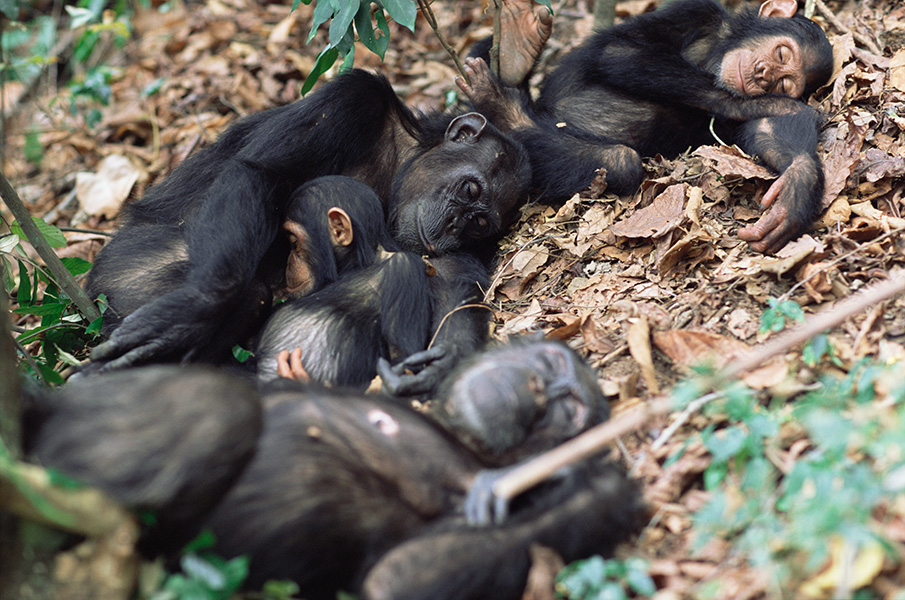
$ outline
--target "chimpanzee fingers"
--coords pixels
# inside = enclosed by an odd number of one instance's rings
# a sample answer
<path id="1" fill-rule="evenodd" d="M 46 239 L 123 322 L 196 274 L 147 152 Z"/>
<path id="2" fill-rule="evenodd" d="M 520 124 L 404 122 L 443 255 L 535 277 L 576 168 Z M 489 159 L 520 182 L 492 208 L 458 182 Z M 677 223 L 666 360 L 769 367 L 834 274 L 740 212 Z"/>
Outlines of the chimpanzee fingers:
<path id="1" fill-rule="evenodd" d="M 764 194 L 760 201 L 761 206 L 764 210 L 770 208 L 773 203 L 781 194 L 785 186 L 787 178 L 785 174 L 783 174 L 775 180 Z"/>
<path id="2" fill-rule="evenodd" d="M 741 239 L 749 242 L 750 247 L 757 251 L 765 253 L 773 253 L 777 251 L 798 233 L 798 227 L 788 221 L 788 211 L 783 205 L 777 204 L 766 213 L 754 224 L 739 230 L 738 234 Z"/>
<path id="3" fill-rule="evenodd" d="M 134 348 L 117 358 L 105 362 L 97 369 L 96 373 L 101 374 L 138 365 L 164 353 L 169 345 L 168 339 L 158 339 Z"/>
<path id="4" fill-rule="evenodd" d="M 378 361 L 377 370 L 383 384 L 383 388 L 386 393 L 393 396 L 411 396 L 425 393 L 431 389 L 430 380 L 424 377 L 425 370 L 417 374 L 404 374 L 401 363 L 394 366 L 381 357 Z"/>
<path id="5" fill-rule="evenodd" d="M 396 365 L 396 369 L 411 369 L 422 368 L 427 365 L 445 357 L 448 351 L 447 347 L 443 345 L 438 345 L 426 350 L 412 354 Z"/>
<path id="6" fill-rule="evenodd" d="M 484 469 L 477 474 L 466 497 L 464 505 L 465 515 L 467 523 L 473 526 L 483 527 L 504 522 L 508 515 L 508 503 L 506 499 L 496 497 L 493 490 L 494 484 L 510 469 Z"/>

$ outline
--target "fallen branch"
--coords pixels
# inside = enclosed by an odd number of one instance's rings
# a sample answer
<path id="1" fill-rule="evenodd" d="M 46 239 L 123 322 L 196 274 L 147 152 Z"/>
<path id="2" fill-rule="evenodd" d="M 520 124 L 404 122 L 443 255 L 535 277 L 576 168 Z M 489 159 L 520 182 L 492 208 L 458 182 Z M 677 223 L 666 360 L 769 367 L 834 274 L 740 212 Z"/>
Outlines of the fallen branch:
<path id="1" fill-rule="evenodd" d="M 512 470 L 494 483 L 493 488 L 495 497 L 507 501 L 545 480 L 558 470 L 600 452 L 618 437 L 643 428 L 654 418 L 672 412 L 675 403 L 672 398 L 659 396 L 638 407 L 629 410 L 608 421 L 598 425 L 557 447 L 533 458 Z M 802 324 L 756 347 L 741 357 L 733 361 L 702 383 L 702 394 L 721 385 L 773 357 L 787 351 L 817 334 L 840 324 L 845 320 L 869 307 L 905 292 L 905 269 L 892 272 L 888 279 L 872 286 L 814 315 Z"/>
<path id="2" fill-rule="evenodd" d="M 60 287 L 72 300 L 83 314 L 92 321 L 101 316 L 99 310 L 69 272 L 47 242 L 33 221 L 31 216 L 21 200 L 4 175 L 0 172 L 0 195 L 18 222 L 29 241 L 44 261 Z"/>

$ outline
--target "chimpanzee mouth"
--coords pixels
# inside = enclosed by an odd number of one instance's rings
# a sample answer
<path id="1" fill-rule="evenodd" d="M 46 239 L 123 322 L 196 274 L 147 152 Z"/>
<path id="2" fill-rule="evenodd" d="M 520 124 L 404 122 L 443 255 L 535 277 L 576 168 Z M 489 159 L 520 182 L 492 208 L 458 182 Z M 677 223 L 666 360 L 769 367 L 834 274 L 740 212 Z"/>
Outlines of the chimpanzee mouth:
<path id="1" fill-rule="evenodd" d="M 424 228 L 423 222 L 420 213 L 416 219 L 417 223 L 417 230 L 420 241 L 424 249 L 431 253 L 435 253 L 436 249 L 434 244 L 430 242 L 426 232 Z"/>

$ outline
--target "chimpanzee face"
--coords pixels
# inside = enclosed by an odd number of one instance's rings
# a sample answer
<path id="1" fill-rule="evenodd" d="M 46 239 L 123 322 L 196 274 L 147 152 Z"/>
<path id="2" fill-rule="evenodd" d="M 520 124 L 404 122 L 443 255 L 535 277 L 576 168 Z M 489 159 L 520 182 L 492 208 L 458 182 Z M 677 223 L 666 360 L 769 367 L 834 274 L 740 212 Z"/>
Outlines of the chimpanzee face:
<path id="1" fill-rule="evenodd" d="M 441 143 L 415 158 L 403 167 L 394 185 L 389 224 L 394 237 L 405 249 L 437 254 L 454 250 L 475 241 L 494 238 L 513 221 L 517 207 L 526 200 L 530 174 L 527 157 L 522 147 L 490 126 L 481 114 L 469 113 L 452 120 Z"/>
<path id="2" fill-rule="evenodd" d="M 802 96 L 805 90 L 806 84 L 802 53 L 799 45 L 792 37 L 780 35 L 750 39 L 739 46 L 726 52 L 721 61 L 717 75 L 719 85 L 742 96 L 752 97 L 767 94 L 780 94 L 798 98 Z"/>

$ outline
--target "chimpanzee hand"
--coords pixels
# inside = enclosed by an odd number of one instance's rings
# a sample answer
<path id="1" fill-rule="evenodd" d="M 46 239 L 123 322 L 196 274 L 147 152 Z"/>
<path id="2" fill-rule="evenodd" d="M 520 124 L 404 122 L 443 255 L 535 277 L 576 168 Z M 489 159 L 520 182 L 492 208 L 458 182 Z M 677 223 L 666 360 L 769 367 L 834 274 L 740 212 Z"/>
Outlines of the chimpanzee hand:
<path id="1" fill-rule="evenodd" d="M 302 351 L 301 347 L 296 347 L 293 351 L 285 350 L 279 352 L 276 358 L 277 364 L 277 372 L 280 377 L 296 381 L 302 383 L 310 383 L 311 377 L 304 368 L 301 361 Z"/>
<path id="2" fill-rule="evenodd" d="M 124 320 L 107 341 L 94 348 L 90 357 L 95 366 L 88 366 L 91 373 L 101 373 L 137 365 L 163 357 L 176 357 L 188 362 L 204 347 L 210 331 L 217 330 L 217 313 L 209 302 L 205 302 L 190 290 L 181 288 L 159 297 L 138 309 Z"/>
<path id="3" fill-rule="evenodd" d="M 385 392 L 395 396 L 411 396 L 431 393 L 457 364 L 459 354 L 451 344 L 439 344 L 427 350 L 413 354 L 396 365 L 392 365 L 386 360 L 382 358 L 378 361 L 377 370 L 382 380 Z M 409 370 L 414 374 L 406 374 Z"/>
<path id="4" fill-rule="evenodd" d="M 478 472 L 467 494 L 464 505 L 466 520 L 470 525 L 484 527 L 494 524 L 498 525 L 503 523 L 508 516 L 509 504 L 507 499 L 496 497 L 493 488 L 495 483 L 511 470 L 511 468 L 503 468 L 501 469 L 485 469 Z"/>
<path id="5" fill-rule="evenodd" d="M 771 185 L 761 200 L 761 206 L 768 211 L 754 224 L 739 230 L 738 234 L 741 239 L 749 242 L 750 247 L 757 251 L 770 254 L 777 252 L 788 242 L 796 238 L 806 231 L 818 214 L 822 198 L 823 186 L 819 184 L 818 168 L 809 157 L 803 156 L 795 159 L 782 175 Z"/>

